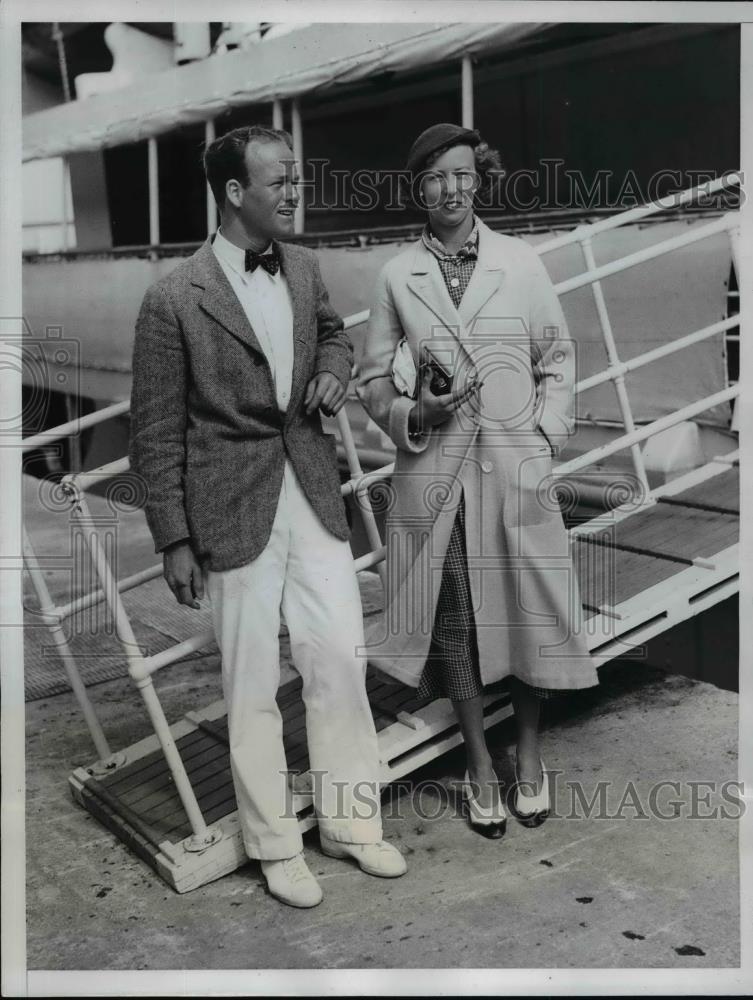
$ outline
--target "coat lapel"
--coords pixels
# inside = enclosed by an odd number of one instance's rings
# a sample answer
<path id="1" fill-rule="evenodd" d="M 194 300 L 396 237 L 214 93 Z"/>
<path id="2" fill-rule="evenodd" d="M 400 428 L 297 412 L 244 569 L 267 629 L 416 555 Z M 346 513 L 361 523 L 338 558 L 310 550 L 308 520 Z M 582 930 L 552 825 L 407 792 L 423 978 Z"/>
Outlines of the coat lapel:
<path id="1" fill-rule="evenodd" d="M 205 290 L 200 303 L 202 309 L 228 331 L 257 352 L 264 355 L 262 348 L 244 310 L 223 271 L 213 251 L 210 237 L 194 255 L 193 268 L 191 278 L 192 284 Z"/>
<path id="2" fill-rule="evenodd" d="M 495 251 L 494 234 L 479 220 L 479 256 L 468 285 L 459 305 L 458 313 L 464 328 L 469 328 L 480 311 L 500 287 L 504 279 L 504 271 L 502 261 Z"/>
<path id="3" fill-rule="evenodd" d="M 411 274 L 407 282 L 409 288 L 434 314 L 443 326 L 459 340 L 460 328 L 460 318 L 448 293 L 435 259 L 420 240 L 415 252 Z"/>

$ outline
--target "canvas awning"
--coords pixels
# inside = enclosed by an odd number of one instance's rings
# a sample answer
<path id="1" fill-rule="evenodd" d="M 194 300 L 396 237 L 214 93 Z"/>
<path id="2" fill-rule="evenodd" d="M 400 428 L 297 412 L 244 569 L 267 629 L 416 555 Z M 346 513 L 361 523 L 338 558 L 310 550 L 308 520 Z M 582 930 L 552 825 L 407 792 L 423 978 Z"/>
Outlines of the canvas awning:
<path id="1" fill-rule="evenodd" d="M 138 141 L 184 126 L 207 120 L 233 107 L 294 97 L 316 91 L 350 84 L 377 74 L 403 72 L 479 54 L 505 50 L 534 35 L 546 32 L 553 25 L 538 23 L 424 24 L 326 24 L 318 23 L 275 39 L 263 40 L 249 49 L 239 49 L 142 78 L 138 83 L 28 115 L 23 121 L 23 161 L 106 148 Z"/>

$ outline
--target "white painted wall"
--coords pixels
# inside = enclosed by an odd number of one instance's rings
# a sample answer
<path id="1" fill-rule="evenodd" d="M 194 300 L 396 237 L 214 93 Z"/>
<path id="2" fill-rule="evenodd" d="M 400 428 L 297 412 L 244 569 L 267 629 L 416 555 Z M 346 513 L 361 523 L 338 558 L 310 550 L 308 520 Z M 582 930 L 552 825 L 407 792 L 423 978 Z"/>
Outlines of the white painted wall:
<path id="1" fill-rule="evenodd" d="M 75 227 L 73 218 L 70 179 L 64 171 L 63 159 L 57 158 L 23 163 L 22 176 L 23 200 L 22 219 L 23 252 L 53 252 L 65 249 L 75 249 L 76 243 Z"/>
<path id="2" fill-rule="evenodd" d="M 53 252 L 67 247 L 71 249 L 75 248 L 75 228 L 73 222 L 70 183 L 66 178 L 64 197 L 64 167 L 62 158 L 47 159 L 22 164 L 22 247 L 24 251 L 41 252 Z M 30 73 L 23 71 L 22 106 L 24 116 L 63 102 L 62 88 L 57 88 Z"/>

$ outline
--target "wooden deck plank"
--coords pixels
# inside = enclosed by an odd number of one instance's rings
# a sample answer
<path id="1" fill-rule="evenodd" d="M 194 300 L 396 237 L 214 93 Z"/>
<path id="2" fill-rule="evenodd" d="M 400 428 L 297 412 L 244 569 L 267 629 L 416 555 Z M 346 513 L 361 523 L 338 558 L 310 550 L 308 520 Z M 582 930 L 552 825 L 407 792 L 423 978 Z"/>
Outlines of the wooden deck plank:
<path id="1" fill-rule="evenodd" d="M 299 678 L 295 678 L 287 682 L 281 687 L 278 693 L 278 706 L 281 706 L 281 713 L 284 714 L 284 710 L 287 706 L 287 704 L 301 698 L 302 684 Z"/>
<path id="2" fill-rule="evenodd" d="M 206 821 L 207 813 L 210 809 L 216 809 L 219 804 L 225 804 L 223 815 L 228 815 L 237 809 L 234 787 L 228 771 L 223 779 L 218 779 L 214 784 L 202 784 L 195 788 L 200 809 Z M 154 824 L 164 831 L 165 837 L 174 843 L 191 833 L 191 827 L 181 802 L 176 799 L 170 801 L 171 809 L 166 808 Z"/>
<path id="3" fill-rule="evenodd" d="M 213 788 L 200 800 L 200 805 L 203 811 L 210 808 L 214 808 L 223 803 L 229 803 L 228 813 L 235 811 L 237 807 L 234 785 L 229 770 L 227 771 L 227 780 Z"/>
<path id="4" fill-rule="evenodd" d="M 662 526 L 666 529 L 663 536 L 659 537 L 654 544 L 647 531 L 643 536 L 637 533 L 629 535 L 631 542 L 637 538 L 639 544 L 648 537 L 648 545 L 656 544 L 657 549 L 663 549 L 691 560 L 696 557 L 708 557 L 736 542 L 739 536 L 739 521 L 736 516 L 719 514 L 711 515 L 704 513 L 702 517 L 693 516 L 698 512 L 692 511 L 676 517 L 673 525 L 669 523 Z"/>
<path id="5" fill-rule="evenodd" d="M 617 523 L 613 530 L 614 537 L 623 544 L 651 547 L 691 560 L 695 557 L 707 558 L 735 543 L 738 539 L 739 527 L 736 517 L 684 509 L 680 517 L 672 507 L 654 507 Z M 643 554 L 614 549 L 599 559 L 596 554 L 599 547 L 580 542 L 575 547 L 574 557 L 584 603 L 597 607 L 604 603 L 613 605 L 635 596 L 641 591 L 665 580 L 681 570 L 683 565 Z"/>
<path id="6" fill-rule="evenodd" d="M 237 811 L 237 803 L 232 782 L 229 782 L 213 790 L 199 799 L 199 805 L 207 823 L 211 824 L 219 821 Z M 177 810 L 169 819 L 175 824 L 166 829 L 166 838 L 175 844 L 190 834 L 190 826 L 183 810 Z"/>
<path id="7" fill-rule="evenodd" d="M 582 601 L 596 607 L 606 604 L 614 604 L 616 599 L 616 574 L 617 550 L 601 548 L 578 542 L 573 548 L 573 561 L 579 584 Z"/>
<path id="8" fill-rule="evenodd" d="M 690 559 L 711 554 L 733 543 L 739 529 L 738 519 L 735 515 L 714 514 L 689 508 L 676 508 L 664 506 L 648 514 L 630 518 L 616 525 L 615 538 L 618 544 L 626 544 L 669 553 Z"/>
<path id="9" fill-rule="evenodd" d="M 676 530 L 703 529 L 706 525 L 714 523 L 716 515 L 691 508 L 683 508 L 675 509 L 657 504 L 648 510 L 616 523 L 612 531 L 605 534 L 612 534 L 618 540 L 634 541 L 638 544 L 654 541 L 658 544 L 671 537 Z"/>
<path id="10" fill-rule="evenodd" d="M 130 787 L 126 792 L 116 789 L 119 798 L 135 809 L 149 809 L 143 800 L 172 784 L 173 779 L 166 761 L 163 756 L 163 769 L 157 772 L 151 772 L 149 778 L 142 781 L 139 785 Z M 228 760 L 227 748 L 221 744 L 213 743 L 206 747 L 203 753 L 192 758 L 186 765 L 186 770 L 189 777 L 193 782 L 195 775 L 213 763 Z"/>
<path id="11" fill-rule="evenodd" d="M 309 768 L 308 748 L 304 746 L 299 747 L 297 756 L 292 755 L 287 757 L 289 771 L 300 774 L 305 773 Z"/>
<path id="12" fill-rule="evenodd" d="M 591 605 L 597 607 L 604 604 L 614 606 L 634 596 L 643 589 L 667 579 L 682 569 L 682 565 L 646 555 L 582 543 L 575 545 L 574 558 L 579 579 L 585 581 L 585 586 L 581 585 L 581 598 Z"/>
<path id="13" fill-rule="evenodd" d="M 155 789 L 147 796 L 138 803 L 138 814 L 144 817 L 147 822 L 156 825 L 177 808 L 183 808 L 174 784 L 159 789 Z M 193 771 L 189 776 L 194 793 L 198 800 L 207 791 L 211 790 L 223 776 L 230 773 L 229 758 L 226 756 L 208 761 L 204 766 Z"/>
<path id="14" fill-rule="evenodd" d="M 140 784 L 142 780 L 149 778 L 152 773 L 157 773 L 167 767 L 162 751 L 158 749 L 148 755 L 126 764 L 121 768 L 102 778 L 102 783 L 112 791 L 124 792 L 134 785 Z M 199 729 L 187 735 L 191 738 L 182 738 L 176 741 L 181 757 L 185 762 L 190 760 L 194 753 L 201 753 L 210 743 L 210 738 Z"/>
<path id="15" fill-rule="evenodd" d="M 691 502 L 707 504 L 711 506 L 725 507 L 735 510 L 739 513 L 740 490 L 740 475 L 739 468 L 731 468 L 673 497 L 677 499 L 685 499 Z"/>
<path id="16" fill-rule="evenodd" d="M 286 761 L 288 770 L 293 771 L 308 769 L 308 745 L 305 731 L 294 741 L 284 740 L 284 748 Z M 301 767 L 303 762 L 305 762 L 305 768 Z"/>
<path id="17" fill-rule="evenodd" d="M 225 814 L 233 812 L 237 807 L 235 801 L 235 793 L 229 768 L 224 772 L 206 779 L 193 787 L 202 813 L 206 817 L 207 808 L 216 808 L 218 803 L 232 803 L 232 809 L 229 804 Z M 176 796 L 165 801 L 164 807 L 157 818 L 152 820 L 153 825 L 164 831 L 165 837 L 174 841 L 191 833 L 190 824 L 182 804 Z"/>

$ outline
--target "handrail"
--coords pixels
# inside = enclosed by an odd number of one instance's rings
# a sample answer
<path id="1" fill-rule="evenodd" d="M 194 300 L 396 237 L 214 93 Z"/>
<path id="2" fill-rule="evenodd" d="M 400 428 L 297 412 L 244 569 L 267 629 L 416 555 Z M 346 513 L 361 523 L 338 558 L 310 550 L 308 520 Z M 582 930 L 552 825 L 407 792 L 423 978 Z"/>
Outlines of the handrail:
<path id="1" fill-rule="evenodd" d="M 736 384 L 672 413 L 658 419 L 630 433 L 622 435 L 609 443 L 600 446 L 558 466 L 552 473 L 557 476 L 563 476 L 582 469 L 611 455 L 641 442 L 704 411 L 727 401 L 731 401 L 739 396 L 739 385 Z"/>
<path id="2" fill-rule="evenodd" d="M 727 188 L 740 186 L 742 182 L 741 176 L 736 171 L 685 191 L 658 199 L 653 202 L 624 211 L 592 224 L 576 227 L 572 232 L 539 244 L 536 249 L 539 254 L 547 253 L 578 242 L 586 232 L 593 237 L 605 232 L 646 218 L 659 212 L 684 206 L 698 197 L 707 197 Z"/>
<path id="3" fill-rule="evenodd" d="M 619 363 L 576 383 L 574 392 L 578 394 L 612 379 L 616 374 L 626 374 L 652 362 L 700 342 L 717 334 L 739 326 L 739 316 L 736 315 L 715 323 L 630 359 Z"/>
<path id="4" fill-rule="evenodd" d="M 110 405 L 92 413 L 54 427 L 23 439 L 22 444 L 22 451 L 26 452 L 32 449 L 69 436 L 73 436 L 88 428 L 99 424 L 115 417 L 127 414 L 130 410 L 130 401 L 127 400 Z"/>
<path id="5" fill-rule="evenodd" d="M 699 241 L 713 235 L 729 231 L 738 226 L 733 220 L 733 212 L 714 222 L 692 230 L 686 234 L 662 241 L 620 259 L 587 271 L 554 285 L 557 295 L 562 295 L 586 285 L 621 272 L 639 264 L 649 261 L 664 254 Z"/>

